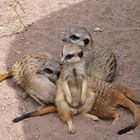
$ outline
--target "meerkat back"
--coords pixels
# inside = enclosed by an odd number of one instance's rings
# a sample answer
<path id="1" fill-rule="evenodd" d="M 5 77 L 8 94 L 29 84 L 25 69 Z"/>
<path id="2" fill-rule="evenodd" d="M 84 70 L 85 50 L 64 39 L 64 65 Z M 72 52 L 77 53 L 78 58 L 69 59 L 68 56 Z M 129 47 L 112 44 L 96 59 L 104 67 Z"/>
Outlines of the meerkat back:
<path id="1" fill-rule="evenodd" d="M 116 72 L 117 63 L 115 55 L 111 52 L 111 50 L 101 47 L 100 47 L 95 46 L 94 48 L 93 40 L 89 32 L 83 27 L 75 27 L 70 30 L 68 34 L 67 33 L 63 39 L 63 41 L 66 43 L 73 43 L 79 45 L 84 51 L 85 52 L 84 55 L 85 58 L 87 63 L 87 70 L 89 75 L 94 77 L 100 80 L 103 80 L 107 82 L 112 82 L 114 79 Z"/>
<path id="2" fill-rule="evenodd" d="M 32 97 L 37 98 L 45 103 L 52 102 L 54 103 L 56 91 L 56 88 L 55 83 L 57 79 L 57 77 L 60 72 L 59 63 L 51 59 L 51 55 L 48 53 L 31 53 L 24 56 L 18 61 L 13 65 L 13 69 L 12 70 L 13 74 L 13 78 L 16 83 L 26 91 L 26 93 Z"/>

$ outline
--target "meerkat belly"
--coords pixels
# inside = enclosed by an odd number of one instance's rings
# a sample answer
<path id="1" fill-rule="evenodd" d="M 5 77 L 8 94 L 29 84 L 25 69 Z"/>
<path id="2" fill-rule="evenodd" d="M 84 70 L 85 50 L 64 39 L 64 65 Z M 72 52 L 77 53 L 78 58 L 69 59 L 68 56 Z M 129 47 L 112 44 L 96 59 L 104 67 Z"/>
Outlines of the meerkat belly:
<path id="1" fill-rule="evenodd" d="M 72 77 L 74 78 L 71 78 L 69 82 L 69 86 L 72 98 L 72 102 L 74 106 L 78 106 L 80 101 L 82 89 L 82 78 L 78 77 L 79 78 Z"/>

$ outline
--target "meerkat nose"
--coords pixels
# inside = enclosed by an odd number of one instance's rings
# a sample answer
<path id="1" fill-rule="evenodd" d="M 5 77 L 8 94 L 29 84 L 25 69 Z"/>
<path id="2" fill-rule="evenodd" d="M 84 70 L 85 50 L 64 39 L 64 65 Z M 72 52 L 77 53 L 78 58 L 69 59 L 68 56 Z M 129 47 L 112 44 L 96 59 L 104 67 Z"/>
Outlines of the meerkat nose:
<path id="1" fill-rule="evenodd" d="M 62 40 L 64 42 L 70 42 L 69 38 L 67 37 L 63 37 Z"/>
<path id="2" fill-rule="evenodd" d="M 58 63 L 61 65 L 64 63 L 61 61 Z"/>
<path id="3" fill-rule="evenodd" d="M 62 41 L 65 42 L 68 40 L 66 38 L 62 38 Z"/>

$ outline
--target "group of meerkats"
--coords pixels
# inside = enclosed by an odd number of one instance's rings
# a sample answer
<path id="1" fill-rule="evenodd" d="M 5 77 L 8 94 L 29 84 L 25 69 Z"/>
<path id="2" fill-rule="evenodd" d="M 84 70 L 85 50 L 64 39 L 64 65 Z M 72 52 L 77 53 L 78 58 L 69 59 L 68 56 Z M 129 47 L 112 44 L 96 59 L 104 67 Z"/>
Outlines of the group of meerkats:
<path id="1" fill-rule="evenodd" d="M 0 81 L 12 76 L 15 82 L 21 87 L 22 87 L 26 94 L 23 95 L 23 99 L 29 96 L 39 103 L 43 107 L 36 111 L 28 113 L 14 119 L 13 122 L 18 122 L 27 118 L 47 114 L 47 113 L 58 112 L 60 119 L 68 125 L 68 131 L 71 135 L 76 132 L 76 130 L 73 124 L 72 119 L 73 116 L 79 114 L 97 121 L 99 118 L 106 119 L 112 119 L 116 120 L 120 117 L 116 107 L 121 106 L 128 108 L 133 114 L 134 118 L 133 122 L 129 126 L 118 131 L 117 134 L 122 134 L 127 132 L 135 128 L 140 122 L 140 110 L 135 103 L 140 104 L 140 101 L 138 100 L 130 89 L 120 84 L 111 83 L 114 79 L 116 72 L 117 62 L 114 54 L 108 49 L 101 47 L 94 46 L 93 40 L 89 32 L 83 27 L 75 27 L 70 30 L 63 38 L 64 45 L 61 51 L 60 50 L 61 59 L 62 60 L 58 61 L 53 60 L 52 56 L 47 52 L 34 53 L 26 54 L 13 65 L 12 70 L 13 71 L 0 75 Z"/>

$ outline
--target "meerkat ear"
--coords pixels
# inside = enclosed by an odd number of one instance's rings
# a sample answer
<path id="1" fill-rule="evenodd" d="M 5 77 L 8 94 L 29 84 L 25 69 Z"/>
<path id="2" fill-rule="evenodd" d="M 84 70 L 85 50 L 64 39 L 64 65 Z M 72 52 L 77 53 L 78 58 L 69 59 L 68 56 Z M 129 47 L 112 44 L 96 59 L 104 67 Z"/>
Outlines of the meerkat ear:
<path id="1" fill-rule="evenodd" d="M 89 39 L 87 38 L 83 40 L 86 47 L 89 43 Z"/>

